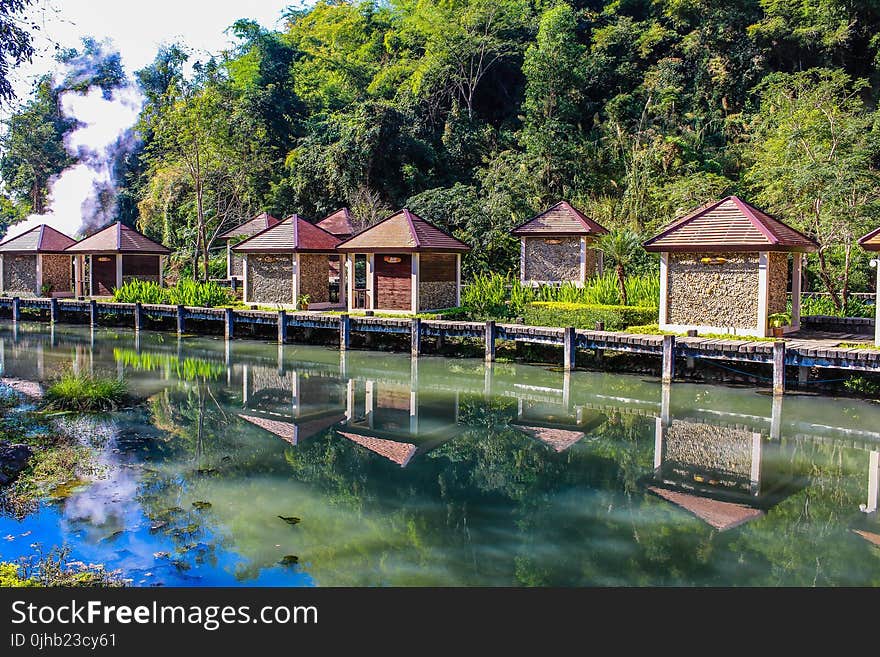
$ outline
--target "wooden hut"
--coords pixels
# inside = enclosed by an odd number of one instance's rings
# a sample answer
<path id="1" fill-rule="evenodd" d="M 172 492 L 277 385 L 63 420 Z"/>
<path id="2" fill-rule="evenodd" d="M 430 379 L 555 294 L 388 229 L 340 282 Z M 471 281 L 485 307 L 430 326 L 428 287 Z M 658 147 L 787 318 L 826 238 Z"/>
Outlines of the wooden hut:
<path id="1" fill-rule="evenodd" d="M 246 303 L 273 304 L 296 306 L 303 295 L 309 296 L 309 305 L 325 308 L 330 306 L 329 279 L 329 260 L 341 240 L 295 214 L 232 247 L 233 254 L 243 256 L 243 299 Z"/>
<path id="2" fill-rule="evenodd" d="M 537 285 L 569 282 L 582 287 L 588 278 L 603 274 L 603 260 L 601 251 L 594 248 L 597 237 L 609 231 L 566 201 L 561 201 L 510 232 L 520 239 L 520 280 L 525 284 Z"/>
<path id="3" fill-rule="evenodd" d="M 60 297 L 72 295 L 71 257 L 64 250 L 76 241 L 46 224 L 42 224 L 33 228 L 22 234 L 8 239 L 0 243 L 0 294 L 15 296 L 35 297 L 48 296 Z"/>
<path id="4" fill-rule="evenodd" d="M 346 295 L 349 309 L 359 309 L 414 313 L 460 305 L 460 284 L 461 254 L 470 250 L 467 245 L 409 211 L 404 209 L 341 243 L 337 249 L 348 256 L 346 263 L 348 287 Z"/>
<path id="5" fill-rule="evenodd" d="M 661 329 L 678 332 L 695 329 L 705 332 L 765 337 L 771 335 L 771 316 L 777 313 L 780 320 L 787 310 L 789 282 L 789 262 L 791 258 L 792 310 L 789 324 L 783 327 L 784 332 L 799 330 L 802 253 L 816 251 L 817 245 L 811 239 L 735 196 L 731 196 L 699 208 L 675 222 L 645 244 L 646 251 L 660 253 L 660 296 L 659 321 Z"/>
<path id="6" fill-rule="evenodd" d="M 64 252 L 74 257 L 75 287 L 77 296 L 107 296 L 130 280 L 150 281 L 163 286 L 164 258 L 171 250 L 121 222 L 117 222 L 97 231 L 68 247 Z"/>
<path id="7" fill-rule="evenodd" d="M 871 261 L 871 265 L 877 270 L 877 281 L 875 301 L 875 342 L 876 346 L 880 347 L 880 255 L 878 258 Z M 860 239 L 859 244 L 866 250 L 872 252 L 880 252 L 880 227 Z"/>
<path id="8" fill-rule="evenodd" d="M 227 279 L 238 278 L 243 278 L 243 257 L 234 253 L 232 247 L 242 241 L 278 224 L 280 220 L 264 212 L 227 231 L 217 237 L 218 241 L 225 242 L 226 249 Z"/>

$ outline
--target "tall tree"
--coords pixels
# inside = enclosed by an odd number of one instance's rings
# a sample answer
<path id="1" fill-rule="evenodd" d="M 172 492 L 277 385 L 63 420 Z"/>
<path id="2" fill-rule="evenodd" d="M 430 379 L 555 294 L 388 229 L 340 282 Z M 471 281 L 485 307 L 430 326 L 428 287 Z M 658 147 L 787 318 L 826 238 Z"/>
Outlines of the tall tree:
<path id="1" fill-rule="evenodd" d="M 11 70 L 31 58 L 34 52 L 31 35 L 31 31 L 35 26 L 24 18 L 25 10 L 32 5 L 34 0 L 0 0 L 0 103 L 11 101 L 15 96 L 10 76 Z"/>

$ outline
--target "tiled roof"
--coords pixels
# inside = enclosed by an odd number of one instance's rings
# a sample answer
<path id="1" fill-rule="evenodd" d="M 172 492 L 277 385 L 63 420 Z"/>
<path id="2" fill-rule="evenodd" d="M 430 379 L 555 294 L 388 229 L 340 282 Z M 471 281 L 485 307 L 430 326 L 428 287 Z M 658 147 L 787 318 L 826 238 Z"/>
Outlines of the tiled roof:
<path id="1" fill-rule="evenodd" d="M 580 440 L 586 436 L 583 432 L 562 429 L 534 426 L 518 425 L 519 429 L 528 435 L 544 443 L 559 453 L 565 451 Z"/>
<path id="2" fill-rule="evenodd" d="M 663 232 L 646 242 L 644 246 L 647 251 L 656 252 L 670 251 L 699 252 L 719 251 L 730 252 L 757 251 L 792 251 L 813 252 L 818 247 L 813 240 L 735 196 L 731 196 L 701 207 L 670 225 Z"/>
<path id="3" fill-rule="evenodd" d="M 880 251 L 880 228 L 878 228 L 864 236 L 859 240 L 859 244 L 866 250 L 871 251 Z"/>
<path id="4" fill-rule="evenodd" d="M 316 223 L 316 225 L 326 231 L 342 239 L 350 237 L 354 232 L 351 220 L 351 216 L 348 208 L 342 208 Z"/>
<path id="5" fill-rule="evenodd" d="M 315 419 L 293 422 L 285 422 L 252 415 L 238 414 L 238 417 L 275 435 L 293 445 L 297 445 L 298 441 L 306 439 L 334 425 L 343 420 L 345 416 L 341 414 L 333 414 Z"/>
<path id="6" fill-rule="evenodd" d="M 511 233 L 518 236 L 541 235 L 599 235 L 609 232 L 604 227 L 574 207 L 566 201 L 561 201 L 534 217 L 525 223 L 513 229 Z"/>
<path id="7" fill-rule="evenodd" d="M 216 238 L 223 241 L 239 237 L 249 237 L 275 225 L 281 221 L 265 212 L 264 212 L 225 232 Z"/>
<path id="8" fill-rule="evenodd" d="M 86 237 L 67 248 L 65 252 L 86 253 L 132 253 L 165 255 L 170 253 L 170 249 L 148 238 L 144 235 L 130 227 L 125 225 L 120 222 L 116 222 Z"/>
<path id="9" fill-rule="evenodd" d="M 0 243 L 0 253 L 59 253 L 77 242 L 68 236 L 45 224 L 41 224 L 17 236 Z"/>
<path id="10" fill-rule="evenodd" d="M 462 252 L 470 250 L 467 245 L 404 208 L 377 224 L 362 231 L 339 245 L 339 250 L 349 252 L 368 252 L 385 251 L 389 252 L 430 251 Z"/>
<path id="11" fill-rule="evenodd" d="M 683 508 L 720 531 L 728 530 L 762 516 L 762 511 L 743 504 L 722 501 L 696 495 L 669 490 L 657 487 L 647 487 L 651 492 Z"/>
<path id="12" fill-rule="evenodd" d="M 256 253 L 287 253 L 308 251 L 327 252 L 333 252 L 341 240 L 297 215 L 292 215 L 279 223 L 262 231 L 233 247 L 233 252 Z"/>
<path id="13" fill-rule="evenodd" d="M 384 439 L 353 433 L 338 431 L 339 435 L 351 441 L 404 467 L 408 464 L 417 451 L 416 445 Z"/>
<path id="14" fill-rule="evenodd" d="M 880 534 L 875 533 L 862 530 L 851 530 L 856 534 L 860 536 L 877 547 L 880 547 Z"/>

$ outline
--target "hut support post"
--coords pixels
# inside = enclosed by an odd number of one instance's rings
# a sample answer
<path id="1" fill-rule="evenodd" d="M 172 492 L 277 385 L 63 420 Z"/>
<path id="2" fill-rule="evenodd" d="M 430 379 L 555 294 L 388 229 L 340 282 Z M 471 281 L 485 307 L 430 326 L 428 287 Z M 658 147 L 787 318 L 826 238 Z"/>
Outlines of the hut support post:
<path id="1" fill-rule="evenodd" d="M 339 327 L 340 349 L 342 351 L 348 350 L 350 346 L 351 328 L 349 315 L 344 314 L 339 317 Z"/>
<path id="2" fill-rule="evenodd" d="M 801 291 L 803 255 L 800 253 L 793 253 L 792 270 L 792 300 L 791 323 L 792 330 L 800 330 L 801 305 Z"/>
<path id="3" fill-rule="evenodd" d="M 42 291 L 43 285 L 43 258 L 42 254 L 37 254 L 36 259 L 36 288 L 35 292 L 37 297 L 42 297 L 43 295 Z"/>
<path id="4" fill-rule="evenodd" d="M 877 270 L 877 283 L 875 299 L 875 345 L 880 347 L 880 259 L 871 259 L 871 266 Z"/>
<path id="5" fill-rule="evenodd" d="M 5 293 L 4 286 L 4 258 L 2 254 L 0 254 L 0 295 L 3 295 Z"/>
<path id="6" fill-rule="evenodd" d="M 98 311 L 97 304 L 96 300 L 92 299 L 89 302 L 89 310 L 90 328 L 96 328 L 98 321 Z"/>
<path id="7" fill-rule="evenodd" d="M 116 289 L 122 288 L 123 283 L 123 257 L 121 253 L 117 253 L 115 257 L 116 273 Z"/>
<path id="8" fill-rule="evenodd" d="M 574 369 L 576 365 L 576 333 L 574 327 L 568 327 L 564 329 L 564 361 L 563 366 L 565 371 L 570 371 Z"/>
<path id="9" fill-rule="evenodd" d="M 758 310 L 757 325 L 758 335 L 766 338 L 768 330 L 769 296 L 769 253 L 765 251 L 759 253 L 758 282 Z"/>
<path id="10" fill-rule="evenodd" d="M 141 302 L 135 302 L 133 311 L 134 317 L 134 328 L 136 332 L 140 331 L 142 327 L 143 315 L 142 306 Z"/>
<path id="11" fill-rule="evenodd" d="M 411 259 L 411 308 L 413 313 L 419 313 L 419 298 L 420 276 L 420 259 L 418 253 L 413 253 Z"/>
<path id="12" fill-rule="evenodd" d="M 242 274 L 243 282 L 242 295 L 242 299 L 243 303 L 248 303 L 248 290 L 249 286 L 248 279 L 248 256 L 245 252 L 242 256 Z"/>
<path id="13" fill-rule="evenodd" d="M 185 331 L 185 307 L 182 305 L 177 305 L 176 310 L 177 336 L 181 336 Z"/>
<path id="14" fill-rule="evenodd" d="M 54 324 L 59 321 L 59 304 L 58 299 L 54 297 L 50 299 L 50 322 Z"/>
<path id="15" fill-rule="evenodd" d="M 486 322 L 485 329 L 485 362 L 495 362 L 495 352 L 496 326 L 495 321 L 491 320 Z"/>
<path id="16" fill-rule="evenodd" d="M 287 324 L 287 315 L 285 310 L 278 310 L 277 327 L 277 334 L 278 344 L 282 345 L 287 342 L 288 325 Z"/>
<path id="17" fill-rule="evenodd" d="M 421 355 L 421 318 L 415 318 L 411 320 L 411 356 L 415 358 Z"/>
<path id="18" fill-rule="evenodd" d="M 234 337 L 234 321 L 233 310 L 227 307 L 224 311 L 224 336 L 226 341 L 232 340 Z"/>
<path id="19" fill-rule="evenodd" d="M 459 307 L 461 304 L 461 254 L 457 252 L 456 256 L 456 307 Z"/>
<path id="20" fill-rule="evenodd" d="M 675 349 L 676 340 L 674 335 L 664 335 L 662 346 L 662 375 L 661 379 L 663 384 L 669 384 L 673 381 L 675 374 Z"/>
<path id="21" fill-rule="evenodd" d="M 785 353 L 786 349 L 785 342 L 778 341 L 773 343 L 773 395 L 783 395 L 785 390 Z"/>
<path id="22" fill-rule="evenodd" d="M 878 498 L 880 498 L 880 451 L 874 450 L 869 453 L 868 493 L 867 502 L 865 513 L 872 513 L 878 510 Z"/>
<path id="23" fill-rule="evenodd" d="M 659 326 L 662 331 L 668 322 L 668 308 L 669 304 L 668 295 L 668 267 L 669 253 L 663 251 L 660 256 L 660 289 Z"/>
<path id="24" fill-rule="evenodd" d="M 20 321 L 20 297 L 14 297 L 12 301 L 12 322 L 16 323 Z"/>

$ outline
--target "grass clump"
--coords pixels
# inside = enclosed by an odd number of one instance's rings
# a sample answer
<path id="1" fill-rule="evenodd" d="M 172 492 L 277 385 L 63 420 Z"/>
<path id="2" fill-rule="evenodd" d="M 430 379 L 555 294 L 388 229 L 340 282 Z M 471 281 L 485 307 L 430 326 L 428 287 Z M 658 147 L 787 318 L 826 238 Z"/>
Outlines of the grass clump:
<path id="1" fill-rule="evenodd" d="M 24 558 L 16 562 L 0 562 L 0 587 L 43 587 L 116 588 L 125 586 L 125 582 L 118 571 L 108 571 L 102 566 L 70 561 L 70 550 L 65 547 L 56 547 L 44 554 L 41 547 L 37 545 L 37 554 L 29 558 Z"/>
<path id="2" fill-rule="evenodd" d="M 647 324 L 656 319 L 657 309 L 652 307 L 618 306 L 556 302 L 534 302 L 527 304 L 524 310 L 524 319 L 527 324 L 538 326 L 571 327 L 586 329 L 594 329 L 596 322 L 603 322 L 607 331 L 621 330 L 630 325 Z"/>
<path id="3" fill-rule="evenodd" d="M 116 409 L 123 403 L 127 395 L 127 389 L 124 383 L 115 379 L 70 373 L 65 373 L 46 390 L 45 399 L 48 407 L 58 410 L 63 410 L 81 412 L 102 412 Z"/>

